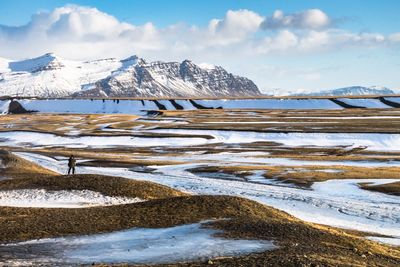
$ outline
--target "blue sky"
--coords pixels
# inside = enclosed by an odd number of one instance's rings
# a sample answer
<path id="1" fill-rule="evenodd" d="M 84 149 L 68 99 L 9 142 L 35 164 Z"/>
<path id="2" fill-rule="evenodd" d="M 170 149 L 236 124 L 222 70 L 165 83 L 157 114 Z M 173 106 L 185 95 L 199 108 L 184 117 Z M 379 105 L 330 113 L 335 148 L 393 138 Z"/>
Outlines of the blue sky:
<path id="1" fill-rule="evenodd" d="M 75 1 L 53 0 L 1 0 L 0 5 L 0 24 L 11 25 L 21 25 L 29 21 L 32 14 L 40 10 L 50 10 L 68 4 L 73 4 L 96 7 L 101 11 L 111 14 L 121 20 L 137 24 L 141 24 L 150 21 L 161 27 L 179 22 L 184 22 L 198 25 L 207 24 L 210 19 L 222 17 L 228 9 L 248 9 L 256 11 L 262 14 L 271 14 L 275 9 L 280 9 L 288 13 L 313 8 L 319 8 L 330 15 L 340 19 L 345 19 L 343 24 L 347 29 L 387 32 L 400 30 L 400 21 L 399 17 L 400 7 L 400 1 L 396 0 L 313 0 L 219 0 L 209 0 L 195 1 L 181 0 L 177 1 L 155 0 L 146 1 L 124 0 L 103 1 L 95 0 Z"/>
<path id="2" fill-rule="evenodd" d="M 354 85 L 381 85 L 400 90 L 400 20 L 398 16 L 400 9 L 400 0 L 334 0 L 314 0 L 246 1 L 242 0 L 164 1 L 160 0 L 148 1 L 70 1 L 48 0 L 25 1 L 17 0 L 10 1 L 2 0 L 0 4 L 0 57 L 15 58 L 33 57 L 49 50 L 67 58 L 82 59 L 106 56 L 123 57 L 136 54 L 150 60 L 181 60 L 188 57 L 198 63 L 205 62 L 220 65 L 235 73 L 248 76 L 263 90 L 279 89 L 286 91 L 326 89 Z M 31 17 L 39 13 L 43 15 Z"/>

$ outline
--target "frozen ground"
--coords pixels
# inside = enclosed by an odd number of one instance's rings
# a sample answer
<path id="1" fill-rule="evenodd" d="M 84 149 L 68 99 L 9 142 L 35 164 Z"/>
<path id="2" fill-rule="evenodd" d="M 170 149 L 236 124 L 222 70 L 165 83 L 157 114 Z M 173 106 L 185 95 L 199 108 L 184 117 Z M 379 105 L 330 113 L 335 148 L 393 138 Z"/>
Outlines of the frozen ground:
<path id="1" fill-rule="evenodd" d="M 276 248 L 272 241 L 256 240 L 234 240 L 216 237 L 217 230 L 202 228 L 200 223 L 167 228 L 155 229 L 136 228 L 128 230 L 103 234 L 34 240 L 25 242 L 0 245 L 1 258 L 5 264 L 14 265 L 29 265 L 52 264 L 57 265 L 57 263 L 70 264 L 113 263 L 119 263 L 124 262 L 134 264 L 144 264 L 148 263 L 155 264 L 169 263 L 207 259 L 222 256 L 233 256 L 269 250 Z"/>
<path id="2" fill-rule="evenodd" d="M 203 130 L 175 129 L 157 129 L 155 130 L 140 130 L 134 132 L 141 133 L 161 133 L 182 135 L 182 137 L 147 138 L 143 137 L 125 136 L 58 136 L 53 134 L 45 133 L 18 131 L 0 132 L 0 138 L 3 146 L 20 146 L 28 144 L 32 146 L 62 146 L 71 148 L 128 146 L 133 147 L 174 146 L 184 146 L 222 143 L 227 144 L 262 142 L 274 142 L 289 146 L 298 147 L 302 146 L 309 147 L 324 147 L 347 146 L 352 147 L 367 146 L 366 150 L 383 151 L 400 151 L 400 134 L 353 134 L 349 133 L 345 134 L 337 133 L 272 133 L 237 131 Z M 213 137 L 213 139 L 209 139 L 198 137 L 186 137 L 183 135 L 208 135 Z"/>
<path id="3" fill-rule="evenodd" d="M 107 99 L 103 100 L 97 99 L 92 100 L 86 99 L 46 99 L 42 100 L 34 99 L 20 99 L 19 102 L 28 110 L 33 110 L 41 112 L 60 113 L 77 113 L 84 114 L 107 113 L 130 114 L 143 114 L 149 110 L 158 110 L 159 108 L 155 102 L 151 100 L 123 100 L 119 101 Z M 179 105 L 185 110 L 196 110 L 200 106 L 207 108 L 240 109 L 298 109 L 302 110 L 321 109 L 328 109 L 332 110 L 344 108 L 328 99 L 283 99 L 239 99 L 185 100 L 175 100 L 175 103 Z M 392 108 L 377 99 L 365 99 L 339 98 L 337 99 L 347 104 L 368 108 Z M 168 100 L 157 100 L 159 104 L 163 105 L 167 110 L 176 110 L 175 106 Z M 387 99 L 395 102 L 399 102 L 399 97 L 392 97 Z M 0 106 L 6 103 L 6 100 L 0 100 Z"/>
<path id="4" fill-rule="evenodd" d="M 87 190 L 60 190 L 30 189 L 20 189 L 18 190 L 4 190 L 0 191 L 0 206 L 25 207 L 34 207 L 57 208 L 79 208 L 95 206 L 103 206 L 125 204 L 144 201 L 138 198 L 114 197 L 106 196 L 98 192 Z"/>
<path id="5" fill-rule="evenodd" d="M 118 124 L 113 125 L 116 129 L 142 137 L 128 136 L 62 136 L 33 132 L 0 132 L 0 138 L 3 146 L 11 146 L 19 149 L 29 146 L 31 152 L 38 148 L 61 147 L 54 149 L 55 154 L 64 152 L 63 148 L 87 148 L 79 152 L 87 161 L 95 151 L 90 148 L 116 148 L 106 150 L 96 159 L 104 160 L 115 156 L 134 164 L 144 165 L 145 169 L 136 168 L 96 167 L 77 166 L 77 173 L 92 173 L 126 177 L 131 179 L 146 180 L 166 185 L 179 190 L 195 194 L 230 195 L 245 197 L 277 208 L 306 221 L 362 231 L 370 232 L 370 238 L 376 240 L 380 234 L 387 237 L 379 237 L 379 241 L 391 244 L 400 244 L 400 197 L 361 189 L 358 183 L 391 183 L 400 179 L 386 179 L 381 175 L 375 179 L 362 179 L 332 180 L 314 183 L 310 188 L 301 188 L 291 184 L 285 184 L 280 180 L 264 178 L 265 171 L 260 166 L 279 166 L 279 172 L 284 173 L 287 165 L 288 172 L 300 172 L 307 178 L 307 171 L 301 171 L 309 166 L 323 166 L 312 172 L 325 172 L 329 178 L 341 176 L 340 170 L 353 171 L 353 167 L 363 167 L 368 168 L 387 167 L 383 173 L 396 177 L 391 167 L 399 167 L 400 134 L 367 133 L 273 133 L 259 132 L 259 125 L 246 131 L 195 130 L 189 129 L 154 129 L 158 127 L 196 127 L 197 120 L 213 121 L 226 118 L 224 114 L 217 118 L 209 119 L 211 113 L 198 112 L 196 116 L 189 115 L 178 118 L 174 113 L 172 117 L 163 116 L 140 118 L 145 125 L 127 124 L 118 129 Z M 62 174 L 66 173 L 66 158 L 60 157 L 53 158 L 33 153 L 16 153 L 17 155 Z M 234 173 L 230 174 L 215 172 L 208 176 L 190 172 L 189 169 L 210 166 L 222 167 L 226 165 L 242 166 L 252 174 L 243 178 Z M 373 111 L 366 111 L 325 113 L 337 116 L 352 114 L 350 118 L 356 118 L 357 114 L 371 115 L 377 121 L 379 116 Z M 396 110 L 382 112 L 382 118 L 390 119 L 386 124 L 392 125 L 390 131 L 397 127 L 396 114 Z M 231 110 L 228 117 L 233 120 L 258 114 L 235 114 Z M 363 118 L 356 130 L 363 132 L 367 118 Z M 282 113 L 271 111 L 264 114 L 280 118 Z M 107 124 L 103 121 L 98 130 L 111 130 L 105 127 L 114 121 Z M 284 116 L 294 114 L 304 116 L 298 111 L 287 111 Z M 180 137 L 160 137 L 159 134 L 179 135 Z M 178 165 L 150 166 L 154 164 L 171 164 L 171 160 Z M 354 173 L 365 175 L 364 170 L 354 169 Z M 374 126 L 379 131 L 387 128 L 379 128 L 379 120 Z M 351 149 L 365 146 L 366 150 L 355 150 Z M 182 118 L 189 122 L 181 126 Z M 211 140 L 199 136 L 212 136 Z M 319 118 L 324 119 L 322 110 Z M 170 108 L 170 103 L 162 102 Z M 377 104 L 373 100 L 369 105 Z M 286 127 L 295 127 L 295 123 Z M 342 152 L 350 154 L 342 156 Z M 230 128 L 243 127 L 239 125 Z M 156 122 L 152 126 L 149 122 Z"/>
<path id="6" fill-rule="evenodd" d="M 242 152 L 238 153 L 222 152 L 223 153 L 207 154 L 190 154 L 186 153 L 186 156 L 175 156 L 173 160 L 182 161 L 203 161 L 205 165 L 212 166 L 226 164 L 235 165 L 247 163 L 247 164 L 256 165 L 263 164 L 261 165 L 284 166 L 347 166 L 371 168 L 378 167 L 395 167 L 400 166 L 400 161 L 395 160 L 387 161 L 372 161 L 367 160 L 361 161 L 332 161 L 320 160 L 316 161 L 308 160 L 303 160 L 288 158 L 284 158 L 269 156 L 269 153 L 257 152 Z M 164 156 L 153 156 L 152 159 L 163 160 L 167 160 L 171 158 Z M 332 170 L 328 170 L 327 172 L 332 172 Z"/>
<path id="7" fill-rule="evenodd" d="M 205 134 L 213 136 L 214 140 L 211 142 L 234 143 L 248 143 L 264 141 L 265 142 L 275 142 L 283 144 L 287 146 L 319 146 L 323 147 L 336 146 L 367 146 L 367 149 L 381 151 L 400 151 L 400 134 L 378 134 L 348 133 L 344 134 L 338 133 L 269 133 L 245 131 L 233 131 L 211 130 L 173 129 L 158 129 L 156 130 L 150 130 L 147 132 L 162 133 L 185 134 Z"/>
<path id="8" fill-rule="evenodd" d="M 148 166 L 157 169 L 155 172 L 143 174 L 124 168 L 112 168 L 82 167 L 78 168 L 78 173 L 93 173 L 126 177 L 131 179 L 146 180 L 163 184 L 179 190 L 196 194 L 233 195 L 249 198 L 285 211 L 303 220 L 317 223 L 375 233 L 392 237 L 389 241 L 396 242 L 400 239 L 400 197 L 360 189 L 357 183 L 370 182 L 388 183 L 400 180 L 390 179 L 378 179 L 332 180 L 313 184 L 312 190 L 255 183 L 257 173 L 252 177 L 252 181 L 239 181 L 207 178 L 198 176 L 186 170 L 204 165 L 200 163 L 187 164 L 162 166 Z M 28 153 L 18 153 L 18 155 L 60 173 L 64 172 L 66 162 L 53 159 L 45 156 Z"/>
<path id="9" fill-rule="evenodd" d="M 68 136 L 58 136 L 53 134 L 17 131 L 15 132 L 0 132 L 0 139 L 3 139 L 3 145 L 14 146 L 19 146 L 29 144 L 32 146 L 60 146 L 72 148 L 83 148 L 90 147 L 94 148 L 124 146 L 138 147 L 161 146 L 183 146 L 207 143 L 207 140 L 203 138 L 147 138 L 127 136 L 116 136 L 112 137 L 102 136 L 86 136 L 82 137 Z"/>

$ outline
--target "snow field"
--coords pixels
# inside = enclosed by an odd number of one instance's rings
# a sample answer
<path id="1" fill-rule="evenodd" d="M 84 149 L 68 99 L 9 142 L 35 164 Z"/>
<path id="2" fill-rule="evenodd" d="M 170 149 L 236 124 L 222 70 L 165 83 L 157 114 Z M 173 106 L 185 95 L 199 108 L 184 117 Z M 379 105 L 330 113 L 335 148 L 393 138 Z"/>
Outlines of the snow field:
<path id="1" fill-rule="evenodd" d="M 297 147 L 302 146 L 332 147 L 343 146 L 349 146 L 347 149 L 354 147 L 365 146 L 367 150 L 378 151 L 400 151 L 400 134 L 356 134 L 348 133 L 344 134 L 336 133 L 270 133 L 239 131 L 194 130 L 178 129 L 158 129 L 154 130 L 144 130 L 140 132 L 155 133 L 203 135 L 210 135 L 214 137 L 213 139 L 208 139 L 197 137 L 179 137 L 157 138 L 149 138 L 126 136 L 85 136 L 81 137 L 77 136 L 58 136 L 46 133 L 29 132 L 13 131 L 0 133 L 0 138 L 4 139 L 3 145 L 18 146 L 29 143 L 33 146 L 61 146 L 78 148 L 91 147 L 113 147 L 122 146 L 141 147 L 164 146 L 180 146 L 199 145 L 217 143 L 224 143 L 228 144 L 239 143 L 266 142 L 276 142 L 284 145 Z"/>
<path id="2" fill-rule="evenodd" d="M 338 98 L 338 100 L 350 105 L 363 107 L 370 108 L 391 108 L 390 106 L 386 105 L 377 99 L 361 99 L 343 98 Z"/>
<path id="3" fill-rule="evenodd" d="M 140 180 L 145 180 L 162 184 L 184 192 L 195 194 L 226 195 L 238 196 L 251 199 L 284 211 L 300 219 L 311 222 L 391 236 L 390 242 L 399 242 L 400 238 L 400 201 L 400 197 L 370 191 L 359 188 L 358 183 L 369 182 L 387 183 L 400 180 L 392 179 L 375 179 L 333 180 L 316 183 L 312 186 L 312 190 L 306 190 L 298 188 L 280 186 L 279 184 L 269 184 L 253 183 L 261 178 L 262 172 L 255 173 L 250 182 L 207 178 L 188 172 L 187 169 L 203 166 L 201 163 L 187 163 L 189 164 L 158 166 L 148 166 L 157 169 L 157 172 L 143 174 L 126 168 L 79 167 L 79 172 L 116 176 Z M 54 171 L 62 172 L 64 167 L 65 163 L 40 155 L 29 153 L 18 153 L 19 156 L 39 164 Z M 222 155 L 221 159 L 229 155 Z"/>
<path id="4" fill-rule="evenodd" d="M 31 110 L 47 113 L 70 113 L 93 114 L 103 113 L 126 114 L 143 114 L 149 110 L 160 110 L 155 102 L 150 100 L 118 100 L 107 99 L 103 100 L 95 99 L 45 99 L 41 100 L 33 99 L 22 99 L 18 100 L 26 110 Z M 241 109 L 336 109 L 342 109 L 342 107 L 327 99 L 221 99 L 219 100 L 192 100 L 197 104 L 206 108 Z M 363 99 L 339 98 L 337 99 L 350 105 L 370 108 L 392 108 L 384 104 L 377 99 Z M 188 100 L 174 100 L 178 105 L 182 106 L 184 110 L 193 110 L 198 108 Z M 167 110 L 177 110 L 169 100 L 157 100 L 160 104 L 164 105 Z M 0 111 L 4 113 L 7 109 L 10 100 L 0 100 Z M 391 101 L 400 102 L 396 97 L 386 98 Z"/>

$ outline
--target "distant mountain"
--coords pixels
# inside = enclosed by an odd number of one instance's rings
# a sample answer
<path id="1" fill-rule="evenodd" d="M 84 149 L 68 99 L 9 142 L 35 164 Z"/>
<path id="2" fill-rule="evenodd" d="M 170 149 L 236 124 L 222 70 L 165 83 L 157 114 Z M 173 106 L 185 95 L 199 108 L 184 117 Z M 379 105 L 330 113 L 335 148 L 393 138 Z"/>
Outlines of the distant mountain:
<path id="1" fill-rule="evenodd" d="M 181 62 L 148 62 L 136 56 L 121 60 L 110 58 L 83 62 L 67 60 L 51 53 L 39 57 L 20 61 L 13 61 L 0 58 L 0 96 L 64 97 L 66 96 L 109 97 L 207 97 L 250 96 L 262 95 L 256 85 L 249 79 L 231 74 L 221 67 L 205 64 L 197 65 L 188 60 Z"/>
<path id="2" fill-rule="evenodd" d="M 371 86 L 372 87 L 353 86 L 352 87 L 348 87 L 322 91 L 309 93 L 294 93 L 290 95 L 295 96 L 345 96 L 366 95 L 381 95 L 394 94 L 396 93 L 392 90 L 385 87 Z"/>

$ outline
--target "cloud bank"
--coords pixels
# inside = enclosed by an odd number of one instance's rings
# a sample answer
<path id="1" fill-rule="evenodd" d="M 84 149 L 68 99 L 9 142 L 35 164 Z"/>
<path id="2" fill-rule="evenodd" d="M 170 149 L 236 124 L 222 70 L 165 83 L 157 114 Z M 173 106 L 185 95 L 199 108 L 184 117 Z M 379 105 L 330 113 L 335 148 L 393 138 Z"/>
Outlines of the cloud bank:
<path id="1" fill-rule="evenodd" d="M 135 54 L 148 60 L 179 61 L 185 59 L 191 59 L 198 63 L 206 62 L 221 65 L 230 71 L 253 79 L 260 88 L 290 87 L 317 88 L 358 84 L 361 76 L 363 81 L 379 81 L 378 86 L 389 79 L 396 68 L 388 67 L 387 71 L 380 70 L 381 78 L 377 78 L 373 60 L 363 62 L 361 66 L 371 66 L 368 71 L 373 75 L 366 75 L 357 70 L 351 69 L 361 51 L 366 51 L 364 57 L 370 57 L 374 49 L 388 52 L 391 47 L 394 52 L 400 45 L 400 32 L 385 34 L 377 32 L 356 32 L 340 28 L 336 19 L 319 9 L 311 9 L 288 14 L 278 10 L 267 16 L 247 9 L 229 10 L 222 17 L 212 19 L 202 26 L 179 23 L 159 28 L 151 22 L 140 25 L 124 22 L 95 8 L 75 5 L 67 5 L 53 10 L 34 14 L 26 25 L 18 26 L 0 25 L 0 58 L 16 59 L 29 58 L 52 52 L 67 59 L 87 60 L 111 57 L 124 58 Z M 346 62 L 337 62 L 331 60 L 339 54 L 354 55 L 352 59 L 345 58 Z M 334 73 L 346 68 L 346 77 L 338 78 Z M 293 57 L 303 57 L 300 65 L 292 65 Z M 318 58 L 319 63 L 312 63 L 312 58 Z M 353 75 L 349 75 L 347 70 L 351 70 Z M 324 58 L 328 63 L 322 63 Z"/>
<path id="2" fill-rule="evenodd" d="M 331 19 L 322 11 L 318 9 L 310 9 L 305 11 L 292 14 L 286 15 L 280 10 L 276 10 L 271 17 L 266 17 L 261 26 L 265 29 L 273 29 L 288 28 L 288 27 L 292 28 L 305 29 L 319 29 L 328 27 L 331 23 Z"/>
<path id="3" fill-rule="evenodd" d="M 17 58 L 30 57 L 51 51 L 70 59 L 85 59 L 109 56 L 124 57 L 132 54 L 162 56 L 174 56 L 180 58 L 194 54 L 198 56 L 209 54 L 220 56 L 227 56 L 238 51 L 244 55 L 261 55 L 276 52 L 304 52 L 363 46 L 373 46 L 390 45 L 394 43 L 400 43 L 400 33 L 394 33 L 388 36 L 377 33 L 355 33 L 343 30 L 332 28 L 331 19 L 326 13 L 318 9 L 312 9 L 292 14 L 285 14 L 279 10 L 275 11 L 271 16 L 264 16 L 249 10 L 228 10 L 223 18 L 212 19 L 205 28 L 193 25 L 177 24 L 162 28 L 158 28 L 150 22 L 143 25 L 138 25 L 122 22 L 112 16 L 100 11 L 95 8 L 72 5 L 67 5 L 48 12 L 41 12 L 33 15 L 30 21 L 25 25 L 17 27 L 0 25 L 0 56 L 10 58 Z"/>

